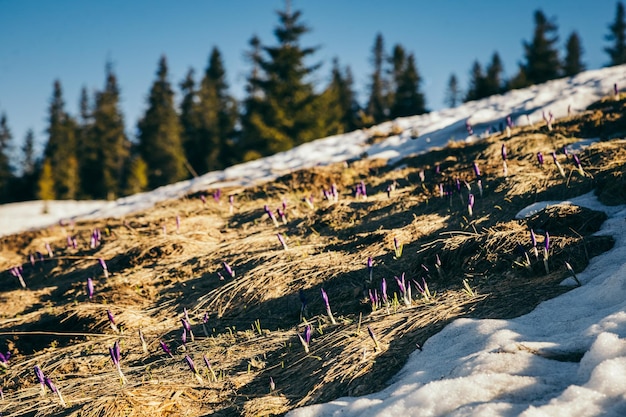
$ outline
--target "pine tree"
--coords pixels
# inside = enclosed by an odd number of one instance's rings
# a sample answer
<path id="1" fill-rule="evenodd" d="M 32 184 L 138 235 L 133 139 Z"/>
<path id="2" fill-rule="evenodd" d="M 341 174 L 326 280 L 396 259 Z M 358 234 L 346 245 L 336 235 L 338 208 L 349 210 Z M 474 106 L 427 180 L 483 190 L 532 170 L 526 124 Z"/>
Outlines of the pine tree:
<path id="1" fill-rule="evenodd" d="M 421 78 L 417 70 L 413 54 L 409 54 L 406 58 L 398 79 L 394 81 L 396 89 L 393 95 L 394 100 L 391 106 L 390 113 L 391 118 L 403 117 L 423 114 L 427 112 L 425 104 L 425 98 L 420 89 Z"/>
<path id="2" fill-rule="evenodd" d="M 581 60 L 583 51 L 580 39 L 576 32 L 572 32 L 568 38 L 566 44 L 566 55 L 563 64 L 563 72 L 565 76 L 573 76 L 585 70 L 585 65 Z"/>
<path id="3" fill-rule="evenodd" d="M 192 174 L 194 177 L 198 175 L 197 168 L 199 164 L 196 146 L 199 123 L 196 102 L 198 98 L 194 77 L 194 69 L 190 68 L 187 73 L 185 78 L 179 85 L 181 90 L 182 96 L 180 107 L 180 114 L 179 118 L 181 127 L 181 138 L 186 158 L 193 170 Z"/>
<path id="4" fill-rule="evenodd" d="M 79 114 L 76 132 L 79 173 L 81 180 L 81 185 L 80 196 L 83 198 L 97 198 L 98 193 L 94 190 L 100 187 L 96 184 L 98 176 L 100 176 L 99 151 L 93 132 L 94 123 L 93 116 L 94 110 L 86 87 L 82 87 L 79 100 Z"/>
<path id="5" fill-rule="evenodd" d="M 534 16 L 535 26 L 533 39 L 530 43 L 524 42 L 525 57 L 526 61 L 522 66 L 526 80 L 531 84 L 539 84 L 558 77 L 560 73 L 560 63 L 556 46 L 558 39 L 556 22 L 549 21 L 541 10 L 536 10 Z"/>
<path id="6" fill-rule="evenodd" d="M 609 27 L 610 34 L 606 35 L 606 40 L 614 44 L 610 47 L 604 48 L 610 58 L 609 66 L 620 65 L 626 63 L 626 16 L 623 2 L 619 1 L 617 4 L 617 8 L 614 22 Z"/>
<path id="7" fill-rule="evenodd" d="M 484 97 L 487 97 L 492 95 L 499 94 L 503 92 L 505 83 L 502 76 L 503 70 L 503 65 L 499 55 L 496 51 L 493 53 L 491 61 L 486 69 L 486 75 L 484 81 L 485 86 Z"/>
<path id="8" fill-rule="evenodd" d="M 336 57 L 333 61 L 333 66 L 331 72 L 331 82 L 329 87 L 333 89 L 336 93 L 336 98 L 339 108 L 339 120 L 341 127 L 341 132 L 346 132 L 351 131 L 360 127 L 359 120 L 359 115 L 360 107 L 357 100 L 353 85 L 354 84 L 352 74 L 350 68 L 346 67 L 342 73 L 338 60 Z"/>
<path id="9" fill-rule="evenodd" d="M 16 198 L 18 201 L 31 200 L 36 198 L 37 192 L 37 162 L 35 158 L 34 143 L 35 141 L 33 129 L 29 129 L 25 137 L 24 144 L 21 150 L 22 152 L 22 171 L 18 186 L 16 190 Z"/>
<path id="10" fill-rule="evenodd" d="M 470 73 L 469 86 L 467 91 L 466 96 L 464 101 L 466 102 L 486 97 L 485 93 L 486 89 L 485 76 L 483 72 L 481 64 L 476 60 L 473 64 Z"/>
<path id="11" fill-rule="evenodd" d="M 235 160 L 233 139 L 237 117 L 237 110 L 236 101 L 230 96 L 221 54 L 217 48 L 213 48 L 210 56 L 208 65 L 198 91 L 198 103 L 195 110 L 197 121 L 197 127 L 193 143 L 193 155 L 188 153 L 192 167 L 199 173 L 204 173 L 208 171 L 221 169 L 232 164 Z"/>
<path id="12" fill-rule="evenodd" d="M 444 102 L 448 107 L 453 108 L 457 106 L 461 101 L 461 91 L 459 85 L 458 80 L 455 74 L 451 74 L 449 79 L 445 96 Z"/>
<path id="13" fill-rule="evenodd" d="M 154 188 L 174 182 L 185 178 L 185 158 L 180 135 L 181 129 L 174 104 L 174 93 L 168 80 L 168 70 L 166 57 L 162 56 L 158 64 L 157 77 L 151 88 L 148 99 L 148 108 L 145 114 L 138 124 L 139 153 L 147 165 L 149 187 Z"/>
<path id="14" fill-rule="evenodd" d="M 106 81 L 103 91 L 96 93 L 95 104 L 93 115 L 93 124 L 89 135 L 92 145 L 89 149 L 93 152 L 91 156 L 95 158 L 89 162 L 92 170 L 90 177 L 83 177 L 83 181 L 88 181 L 90 193 L 93 198 L 108 199 L 113 199 L 123 194 L 124 176 L 124 170 L 128 161 L 130 147 L 130 143 L 126 136 L 123 115 L 119 106 L 120 93 L 116 77 L 112 70 L 110 62 L 106 67 Z"/>
<path id="15" fill-rule="evenodd" d="M 47 130 L 48 136 L 48 140 L 44 152 L 44 158 L 50 165 L 55 197 L 61 199 L 71 199 L 76 198 L 79 186 L 78 162 L 76 156 L 76 135 L 77 123 L 64 111 L 64 103 L 62 95 L 62 89 L 60 81 L 56 80 L 53 86 L 53 94 L 49 109 L 49 126 Z"/>
<path id="16" fill-rule="evenodd" d="M 383 70 L 383 65 L 385 61 L 384 42 L 382 34 L 377 34 L 372 52 L 372 62 L 374 69 L 371 78 L 370 90 L 368 102 L 366 108 L 367 115 L 371 118 L 372 123 L 375 124 L 388 120 L 389 112 L 386 101 L 386 92 L 387 88 Z"/>
<path id="17" fill-rule="evenodd" d="M 246 58 L 252 67 L 250 74 L 247 78 L 247 83 L 245 88 L 247 94 L 242 103 L 242 113 L 240 117 L 241 128 L 238 146 L 239 148 L 239 159 L 243 161 L 248 161 L 260 158 L 264 155 L 268 153 L 266 140 L 258 135 L 258 125 L 263 118 L 262 113 L 266 111 L 268 106 L 265 105 L 262 91 L 260 87 L 262 81 L 261 74 L 260 64 L 262 57 L 262 47 L 260 39 L 255 35 L 250 39 L 249 43 L 251 50 L 245 54 Z"/>
<path id="18" fill-rule="evenodd" d="M 312 83 L 308 80 L 320 65 L 305 66 L 304 60 L 315 52 L 317 48 L 302 48 L 299 44 L 300 37 L 309 32 L 309 28 L 299 22 L 302 13 L 298 11 L 292 12 L 287 1 L 286 10 L 278 12 L 280 24 L 274 32 L 279 45 L 273 46 L 258 46 L 260 50 L 251 57 L 256 60 L 254 68 L 258 72 L 248 78 L 250 96 L 246 100 L 244 107 L 245 112 L 241 144 L 247 154 L 246 159 L 286 150 L 294 146 L 321 137 L 320 122 L 316 118 L 318 105 Z"/>
<path id="19" fill-rule="evenodd" d="M 12 191 L 11 189 L 15 180 L 13 173 L 10 157 L 10 148 L 12 137 L 12 135 L 8 126 L 6 114 L 3 113 L 0 117 L 0 202 L 5 203 L 13 200 Z"/>

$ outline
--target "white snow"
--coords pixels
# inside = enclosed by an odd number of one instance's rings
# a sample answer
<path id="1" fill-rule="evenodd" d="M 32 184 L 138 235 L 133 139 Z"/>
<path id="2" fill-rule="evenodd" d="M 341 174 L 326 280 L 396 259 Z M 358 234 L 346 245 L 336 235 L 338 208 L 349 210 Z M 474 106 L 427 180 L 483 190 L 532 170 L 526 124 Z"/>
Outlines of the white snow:
<path id="1" fill-rule="evenodd" d="M 510 320 L 457 319 L 426 342 L 422 351 L 413 352 L 406 365 L 384 391 L 359 398 L 345 398 L 292 411 L 289 417 L 364 416 L 626 416 L 626 256 L 626 207 L 604 207 L 589 193 L 566 203 L 605 211 L 609 217 L 599 233 L 612 235 L 617 243 L 610 251 L 592 259 L 587 269 L 577 275 L 583 286 L 541 304 L 532 313 Z M 238 165 L 225 170 L 111 202 L 49 202 L 49 215 L 41 215 L 42 201 L 0 206 L 0 235 L 54 223 L 63 218 L 90 218 L 119 216 L 150 207 L 156 202 L 179 197 L 187 193 L 230 185 L 249 185 L 274 178 L 295 169 L 345 160 L 366 154 L 370 157 L 384 157 L 396 161 L 405 156 L 444 146 L 451 140 L 475 140 L 489 127 L 500 123 L 510 114 L 515 123 L 540 122 L 542 113 L 551 111 L 557 120 L 571 111 L 578 112 L 603 96 L 611 94 L 614 84 L 626 86 L 626 65 L 586 72 L 571 78 L 558 80 L 425 115 L 404 118 L 372 128 L 384 132 L 395 126 L 404 131 L 371 146 L 367 146 L 368 132 L 364 130 L 322 139 L 267 158 Z M 528 207 L 517 215 L 523 217 L 548 205 L 563 202 L 545 202 Z M 467 120 L 473 127 L 475 135 L 468 137 L 465 126 Z M 420 137 L 413 140 L 410 133 L 419 130 Z M 566 362 L 557 358 L 574 358 Z"/>
<path id="2" fill-rule="evenodd" d="M 626 241 L 626 207 L 604 207 L 590 194 L 573 199 L 569 203 L 607 212 L 609 217 L 598 234 L 611 234 L 617 240 L 613 250 L 592 259 L 587 269 L 578 275 L 583 285 L 563 295 L 542 303 L 532 313 L 510 320 L 494 320 L 458 319 L 425 343 L 422 351 L 415 351 L 403 369 L 393 380 L 390 386 L 381 392 L 361 398 L 342 398 L 326 404 L 312 406 L 292 411 L 289 417 L 372 416 L 591 416 L 626 416 Z M 567 361 L 554 359 L 568 356 L 575 359 Z M 578 363 L 575 358 L 583 356 Z"/>

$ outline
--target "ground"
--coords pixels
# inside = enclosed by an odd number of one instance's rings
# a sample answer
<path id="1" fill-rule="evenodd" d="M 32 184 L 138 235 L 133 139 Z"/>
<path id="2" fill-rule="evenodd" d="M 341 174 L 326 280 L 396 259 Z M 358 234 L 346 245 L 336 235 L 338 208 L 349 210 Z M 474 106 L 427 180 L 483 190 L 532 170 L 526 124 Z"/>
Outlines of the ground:
<path id="1" fill-rule="evenodd" d="M 576 272 L 583 270 L 591 258 L 613 247 L 610 236 L 593 236 L 607 216 L 572 205 L 554 205 L 524 219 L 514 218 L 521 209 L 537 201 L 561 200 L 594 191 L 605 204 L 626 203 L 626 154 L 624 100 L 606 99 L 591 106 L 585 113 L 558 120 L 550 131 L 545 124 L 513 128 L 510 137 L 501 132 L 473 142 L 450 142 L 447 146 L 391 164 L 384 160 L 365 159 L 293 172 L 276 180 L 251 188 L 212 190 L 161 203 L 148 210 L 119 218 L 72 222 L 0 238 L 0 346 L 0 352 L 12 352 L 7 367 L 0 366 L 0 382 L 4 395 L 0 408 L 2 415 L 38 416 L 281 415 L 294 407 L 380 390 L 405 363 L 408 355 L 449 322 L 459 317 L 510 318 L 529 312 L 540 302 L 569 290 L 576 282 L 566 263 Z M 43 397 L 34 370 L 37 364 L 63 394 L 66 408 L 49 389 Z M 118 340 L 121 353 L 120 368 L 128 382 L 123 385 L 108 351 Z M 404 300 L 397 281 L 404 274 L 412 294 Z M 193 335 L 182 343 L 183 319 L 189 321 Z M 324 199 L 322 190 L 330 191 L 333 183 L 338 189 L 338 199 Z M 10 270 L 21 264 L 26 290 Z M 301 339 L 308 324 L 312 334 L 307 353 Z M 326 290 L 335 324 L 329 317 L 320 290 Z M 85 284 L 91 277 L 95 294 L 90 301 Z M 367 197 L 354 194 L 361 181 L 366 187 Z M 597 140 L 579 151 L 576 145 L 589 138 Z M 388 302 L 382 302 L 382 279 L 387 284 Z M 502 145 L 507 149 L 507 173 L 503 171 Z M 469 193 L 475 197 L 472 213 L 468 210 Z M 537 253 L 531 244 L 530 230 L 536 235 Z M 184 357 L 194 360 L 197 378 Z M 550 153 L 554 152 L 563 170 L 561 174 Z M 582 163 L 579 169 L 571 153 L 575 152 Z M 228 275 L 224 262 L 234 269 L 234 276 Z M 116 326 L 110 324 L 106 310 L 112 313 Z M 538 163 L 537 152 L 544 154 L 544 165 Z M 169 346 L 171 356 L 162 349 L 160 341 Z M 138 333 L 141 329 L 146 343 L 145 351 Z M 551 241 L 544 254 L 546 231 Z M 580 361 L 570 355 L 556 360 Z M 275 224 L 263 207 L 275 213 Z M 285 219 L 276 213 L 284 205 Z"/>

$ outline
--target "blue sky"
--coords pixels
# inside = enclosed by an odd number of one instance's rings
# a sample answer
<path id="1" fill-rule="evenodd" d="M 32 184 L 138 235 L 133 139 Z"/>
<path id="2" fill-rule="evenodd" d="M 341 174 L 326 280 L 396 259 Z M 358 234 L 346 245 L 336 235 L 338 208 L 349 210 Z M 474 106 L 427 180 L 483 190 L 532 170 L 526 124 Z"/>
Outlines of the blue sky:
<path id="1" fill-rule="evenodd" d="M 284 8 L 284 0 L 187 0 L 183 1 L 147 0 L 80 1 L 76 0 L 0 0 L 0 112 L 6 113 L 15 141 L 20 145 L 29 127 L 33 129 L 40 145 L 45 139 L 47 108 L 55 78 L 61 80 L 67 112 L 77 114 L 80 89 L 84 86 L 92 93 L 104 85 L 104 70 L 107 59 L 112 62 L 121 87 L 122 105 L 128 133 L 134 134 L 137 120 L 146 108 L 145 98 L 154 79 L 158 58 L 165 53 L 170 66 L 170 79 L 176 88 L 190 67 L 195 68 L 197 79 L 205 69 L 211 49 L 216 45 L 222 53 L 232 94 L 241 98 L 249 66 L 243 57 L 253 34 L 259 35 L 263 44 L 275 44 L 273 30 L 278 22 L 275 11 Z M 572 30 L 578 31 L 585 51 L 583 59 L 590 70 L 605 65 L 609 57 L 603 52 L 608 24 L 614 20 L 616 2 L 609 0 L 391 0 L 387 1 L 293 0 L 293 8 L 303 11 L 302 20 L 313 30 L 301 38 L 302 46 L 320 46 L 313 59 L 324 64 L 315 77 L 321 83 L 327 82 L 332 58 L 337 56 L 341 64 L 351 66 L 361 103 L 365 100 L 371 65 L 371 49 L 377 32 L 383 35 L 387 52 L 398 42 L 415 55 L 428 105 L 432 109 L 442 108 L 446 84 L 451 72 L 456 73 L 465 88 L 470 65 L 476 58 L 485 65 L 495 50 L 502 56 L 507 77 L 514 74 L 523 55 L 522 41 L 531 39 L 533 28 L 533 12 L 540 7 L 548 17 L 555 17 L 558 25 L 561 47 Z"/>

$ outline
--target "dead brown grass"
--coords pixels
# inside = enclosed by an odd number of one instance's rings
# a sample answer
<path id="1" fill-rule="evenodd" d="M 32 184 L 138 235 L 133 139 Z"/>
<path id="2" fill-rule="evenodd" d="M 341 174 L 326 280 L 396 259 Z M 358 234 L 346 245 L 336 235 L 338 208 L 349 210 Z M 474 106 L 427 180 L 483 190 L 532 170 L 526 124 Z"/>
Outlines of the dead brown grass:
<path id="1" fill-rule="evenodd" d="M 514 129 L 511 139 L 499 134 L 473 144 L 458 144 L 407 159 L 394 167 L 381 160 L 362 160 L 294 172 L 268 183 L 246 189 L 225 189 L 222 193 L 237 195 L 232 214 L 227 201 L 202 203 L 197 195 L 161 203 L 152 209 L 120 219 L 81 222 L 0 238 L 0 347 L 13 355 L 8 369 L 0 369 L 0 382 L 6 398 L 0 405 L 2 415 L 50 416 L 280 415 L 295 407 L 378 390 L 403 366 L 409 354 L 449 322 L 460 317 L 511 318 L 532 310 L 538 303 L 570 289 L 559 284 L 567 276 L 564 261 L 581 271 L 591 258 L 612 247 L 611 237 L 593 236 L 606 217 L 600 213 L 573 206 L 553 206 L 525 220 L 513 219 L 518 211 L 534 201 L 566 199 L 595 189 L 607 204 L 626 203 L 624 140 L 610 139 L 624 128 L 622 102 L 609 102 L 583 115 L 558 121 L 551 133 L 541 126 Z M 410 307 L 396 300 L 374 311 L 365 296 L 386 278 L 390 295 L 399 291 L 393 277 L 405 272 L 410 280 L 426 280 L 433 295 L 428 300 L 414 290 Z M 569 158 L 558 154 L 567 176 L 561 177 L 549 153 L 586 137 L 604 138 L 581 152 L 585 175 L 580 174 Z M 36 363 L 55 381 L 69 406 L 63 409 L 54 395 L 41 396 L 32 369 Z M 544 229 L 550 232 L 552 243 L 546 274 L 542 257 L 534 258 L 528 230 L 533 227 L 541 244 Z M 107 350 L 118 339 L 122 348 L 122 369 L 130 383 L 122 387 Z M 287 221 L 275 227 L 262 208 L 266 204 L 274 210 L 286 201 Z M 181 320 L 187 309 L 196 339 L 183 345 Z M 320 200 L 321 190 L 335 183 L 340 189 L 339 203 Z M 308 355 L 297 336 L 308 322 L 314 329 Z M 28 289 L 22 290 L 7 269 L 22 264 Z M 43 251 L 46 242 L 54 248 L 55 256 L 30 264 L 29 254 Z M 319 293 L 326 289 L 337 324 L 329 321 Z M 351 192 L 361 179 L 368 184 L 368 199 L 356 199 Z M 95 227 L 102 231 L 102 245 L 91 250 L 88 238 Z M 503 142 L 509 151 L 508 176 L 503 177 L 500 153 Z M 185 355 L 192 357 L 204 383 L 197 381 L 184 362 Z M 482 169 L 482 197 L 471 167 L 476 160 Z M 90 303 L 84 285 L 89 276 L 95 281 L 96 295 Z M 114 332 L 106 319 L 107 308 L 113 313 L 122 332 Z M 473 216 L 466 210 L 469 190 L 477 196 Z M 97 258 L 105 258 L 111 275 L 105 279 Z M 304 322 L 301 317 L 300 290 L 308 300 Z M 394 237 L 403 245 L 402 256 L 396 258 L 393 248 Z M 375 264 L 372 282 L 364 261 L 370 256 Z M 79 240 L 78 250 L 66 246 L 68 234 Z M 144 354 L 137 330 L 143 330 L 149 350 Z M 233 279 L 225 273 L 221 262 L 227 262 L 236 271 Z M 167 342 L 175 358 L 160 350 L 159 341 Z M 535 154 L 540 151 L 547 157 L 544 166 L 537 165 Z M 316 198 L 313 210 L 301 200 L 313 194 Z M 286 238 L 288 251 L 278 243 L 277 232 Z M 452 195 L 439 197 L 439 183 Z M 203 363 L 203 356 L 211 362 L 215 377 Z M 368 336 L 367 326 L 375 333 L 378 345 Z M 387 185 L 396 184 L 389 198 L 386 193 Z M 418 175 L 423 169 L 427 177 L 423 183 Z"/>

